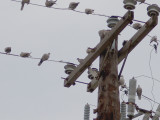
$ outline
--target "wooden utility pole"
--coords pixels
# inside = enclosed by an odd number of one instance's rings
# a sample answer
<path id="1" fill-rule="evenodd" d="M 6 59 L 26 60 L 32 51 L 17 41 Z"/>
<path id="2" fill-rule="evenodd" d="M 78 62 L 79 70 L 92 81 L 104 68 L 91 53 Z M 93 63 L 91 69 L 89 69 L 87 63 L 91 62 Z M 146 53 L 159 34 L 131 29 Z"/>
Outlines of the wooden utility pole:
<path id="1" fill-rule="evenodd" d="M 117 46 L 118 48 L 117 42 L 118 44 L 118 40 L 116 37 L 114 44 L 116 45 L 113 45 L 114 47 L 110 49 L 107 50 L 109 51 L 104 51 L 104 53 L 102 53 L 100 60 L 100 66 L 104 68 L 99 68 L 102 69 L 99 81 L 98 98 L 98 107 L 96 111 L 97 111 L 97 119 L 95 120 L 120 120 L 120 109 L 119 94 L 118 77 L 118 53 Z M 105 58 L 106 55 L 106 60 Z"/>

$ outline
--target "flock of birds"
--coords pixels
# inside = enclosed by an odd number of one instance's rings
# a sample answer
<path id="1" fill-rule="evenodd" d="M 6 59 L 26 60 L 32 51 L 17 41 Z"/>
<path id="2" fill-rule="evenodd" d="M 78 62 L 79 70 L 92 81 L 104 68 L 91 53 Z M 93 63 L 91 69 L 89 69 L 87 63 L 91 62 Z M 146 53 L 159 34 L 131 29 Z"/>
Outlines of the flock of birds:
<path id="1" fill-rule="evenodd" d="M 77 5 L 78 7 L 79 2 L 71 2 L 68 7 L 68 9 L 72 10 L 76 9 Z M 50 0 L 46 0 L 45 5 L 47 7 L 52 7 L 55 3 L 56 5 L 57 0 L 55 1 Z M 22 0 L 21 5 L 21 10 L 23 10 L 25 4 L 29 4 L 30 2 L 30 0 Z M 86 14 L 91 14 L 95 11 L 92 9 L 86 8 L 85 11 Z"/>
<path id="2" fill-rule="evenodd" d="M 47 53 L 43 54 L 41 58 L 39 64 L 38 62 L 38 66 L 39 66 L 45 61 L 49 59 L 50 53 Z M 25 52 L 21 52 L 20 55 L 20 57 L 27 58 L 27 57 L 31 57 L 31 53 Z M 10 54 L 11 52 L 11 47 L 6 47 L 4 50 L 6 54 Z"/>

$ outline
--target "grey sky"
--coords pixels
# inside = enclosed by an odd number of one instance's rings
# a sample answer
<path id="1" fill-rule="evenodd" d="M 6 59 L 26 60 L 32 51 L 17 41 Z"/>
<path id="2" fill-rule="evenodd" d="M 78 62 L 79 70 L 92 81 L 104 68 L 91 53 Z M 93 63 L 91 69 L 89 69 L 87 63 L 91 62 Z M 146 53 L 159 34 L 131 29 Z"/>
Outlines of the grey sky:
<path id="1" fill-rule="evenodd" d="M 97 105 L 97 90 L 92 93 L 86 93 L 86 85 L 81 84 L 77 84 L 68 88 L 63 87 L 63 81 L 60 77 L 68 77 L 64 72 L 64 65 L 66 64 L 51 62 L 44 62 L 39 68 L 38 64 L 39 60 L 27 59 L 4 55 L 0 55 L 1 60 L 0 65 L 0 71 L 1 75 L 0 78 L 0 120 L 79 120 L 83 120 L 84 105 L 88 103 L 93 105 Z M 32 52 L 31 56 L 36 57 L 40 57 L 45 53 L 51 52 L 50 59 L 61 60 L 78 63 L 76 58 L 83 58 L 87 55 L 85 51 L 87 47 L 94 47 L 99 41 L 98 31 L 102 29 L 107 29 L 107 24 L 106 22 L 107 18 L 103 17 L 82 14 L 71 11 L 64 11 L 41 7 L 30 5 L 25 5 L 23 11 L 19 11 L 22 4 L 8 0 L 1 0 L 0 9 L 0 16 L 1 20 L 0 25 L 0 50 L 2 53 L 5 47 L 12 46 L 12 54 L 20 54 L 20 52 Z M 150 52 L 152 48 L 149 44 L 150 40 L 150 37 L 145 37 L 143 41 L 136 47 L 128 57 L 126 65 L 123 74 L 127 83 L 134 76 L 138 76 L 144 74 L 150 77 L 149 62 Z M 86 8 L 90 8 L 95 10 L 95 13 L 105 14 L 110 16 L 115 15 L 123 16 L 127 12 L 123 7 L 123 0 L 81 0 L 77 10 L 82 11 Z M 137 84 L 140 84 L 143 89 L 143 94 L 153 99 L 151 92 L 152 86 L 152 79 L 141 77 L 137 79 Z M 158 49 L 158 53 L 152 52 L 151 64 L 154 78 L 160 79 L 159 73 L 160 63 L 159 65 L 160 55 L 159 47 Z M 146 21 L 150 18 L 147 15 L 147 5 L 141 4 L 143 5 L 137 5 L 135 10 L 135 19 Z M 123 40 L 130 39 L 136 31 L 132 27 L 127 27 L 121 34 L 119 37 L 119 48 L 121 48 Z M 146 109 L 151 110 L 150 102 L 144 99 L 140 100 L 142 101 L 137 100 L 137 104 L 141 107 Z M 157 102 L 160 102 L 159 89 L 160 83 L 155 81 L 154 88 L 154 94 Z M 72 0 L 62 1 L 63 0 L 58 0 L 55 7 L 66 8 Z M 159 31 L 160 25 L 155 26 L 157 27 L 148 35 L 152 36 L 156 35 L 160 39 Z M 77 80 L 85 82 L 90 82 L 86 72 Z M 31 3 L 44 4 L 46 0 L 31 0 Z M 160 4 L 159 0 L 147 0 L 146 2 Z M 91 106 L 91 120 L 97 116 L 92 114 L 92 110 L 96 108 Z M 98 67 L 98 59 L 94 62 L 93 67 Z M 156 110 L 158 104 L 155 104 L 154 111 Z M 123 98 L 127 101 L 127 97 Z"/>

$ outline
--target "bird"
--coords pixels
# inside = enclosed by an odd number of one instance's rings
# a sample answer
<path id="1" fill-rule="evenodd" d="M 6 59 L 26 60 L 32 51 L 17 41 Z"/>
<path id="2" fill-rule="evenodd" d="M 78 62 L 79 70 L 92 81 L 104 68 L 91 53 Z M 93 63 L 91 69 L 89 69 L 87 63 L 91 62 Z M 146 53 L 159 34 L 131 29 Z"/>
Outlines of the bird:
<path id="1" fill-rule="evenodd" d="M 21 10 L 23 10 L 24 6 L 24 4 L 29 4 L 30 2 L 30 0 L 22 0 L 21 5 Z"/>
<path id="2" fill-rule="evenodd" d="M 108 34 L 110 34 L 108 33 L 112 30 L 103 30 L 105 29 L 101 30 L 98 32 L 101 39 L 101 40 Z"/>
<path id="3" fill-rule="evenodd" d="M 119 81 L 119 85 L 123 87 L 124 87 L 125 80 L 124 79 L 123 75 L 121 75 Z"/>
<path id="4" fill-rule="evenodd" d="M 84 59 L 77 58 L 77 59 L 80 64 L 83 63 Z"/>
<path id="5" fill-rule="evenodd" d="M 129 40 L 124 40 L 122 44 L 124 46 L 128 41 Z"/>
<path id="6" fill-rule="evenodd" d="M 142 89 L 139 84 L 136 91 L 137 93 L 138 99 L 141 100 L 142 90 Z"/>
<path id="7" fill-rule="evenodd" d="M 30 57 L 30 54 L 32 53 L 22 52 L 20 54 L 21 57 L 27 58 L 25 57 Z"/>
<path id="8" fill-rule="evenodd" d="M 50 53 L 45 53 L 47 54 L 43 54 L 43 56 L 42 56 L 38 65 L 39 66 L 45 61 L 49 59 Z"/>
<path id="9" fill-rule="evenodd" d="M 79 2 L 71 2 L 69 5 L 69 9 L 73 10 L 78 6 Z"/>
<path id="10" fill-rule="evenodd" d="M 150 41 L 150 45 L 152 42 L 156 42 L 157 46 L 158 44 L 157 36 L 153 36 Z"/>
<path id="11" fill-rule="evenodd" d="M 55 5 L 57 0 L 55 1 L 49 0 L 51 1 L 47 0 L 46 0 L 45 5 L 46 7 L 50 7 L 54 5 L 54 3 Z"/>
<path id="12" fill-rule="evenodd" d="M 86 14 L 91 14 L 95 11 L 92 9 L 91 9 L 86 8 L 85 11 Z"/>
<path id="13" fill-rule="evenodd" d="M 88 47 L 86 51 L 86 53 L 89 53 L 87 54 L 94 52 L 95 52 L 96 48 L 92 48 Z"/>
<path id="14" fill-rule="evenodd" d="M 134 29 L 138 30 L 143 26 L 139 23 L 134 23 L 132 26 Z"/>
<path id="15" fill-rule="evenodd" d="M 6 47 L 4 50 L 6 54 L 9 54 L 11 51 L 11 47 Z"/>
<path id="16" fill-rule="evenodd" d="M 144 3 L 146 1 L 144 0 L 137 0 L 135 1 L 140 2 L 140 4 Z"/>

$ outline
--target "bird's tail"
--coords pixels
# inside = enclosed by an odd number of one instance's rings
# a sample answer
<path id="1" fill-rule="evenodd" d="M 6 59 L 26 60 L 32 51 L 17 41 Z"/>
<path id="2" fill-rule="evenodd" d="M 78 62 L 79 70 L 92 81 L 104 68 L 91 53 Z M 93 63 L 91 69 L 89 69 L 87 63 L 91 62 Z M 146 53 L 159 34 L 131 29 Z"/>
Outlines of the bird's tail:
<path id="1" fill-rule="evenodd" d="M 138 99 L 141 100 L 141 96 L 138 96 Z"/>
<path id="2" fill-rule="evenodd" d="M 21 8 L 22 11 L 24 7 L 24 3 L 22 3 Z"/>
<path id="3" fill-rule="evenodd" d="M 37 65 L 40 66 L 42 64 L 43 60 L 40 60 L 39 64 Z"/>

